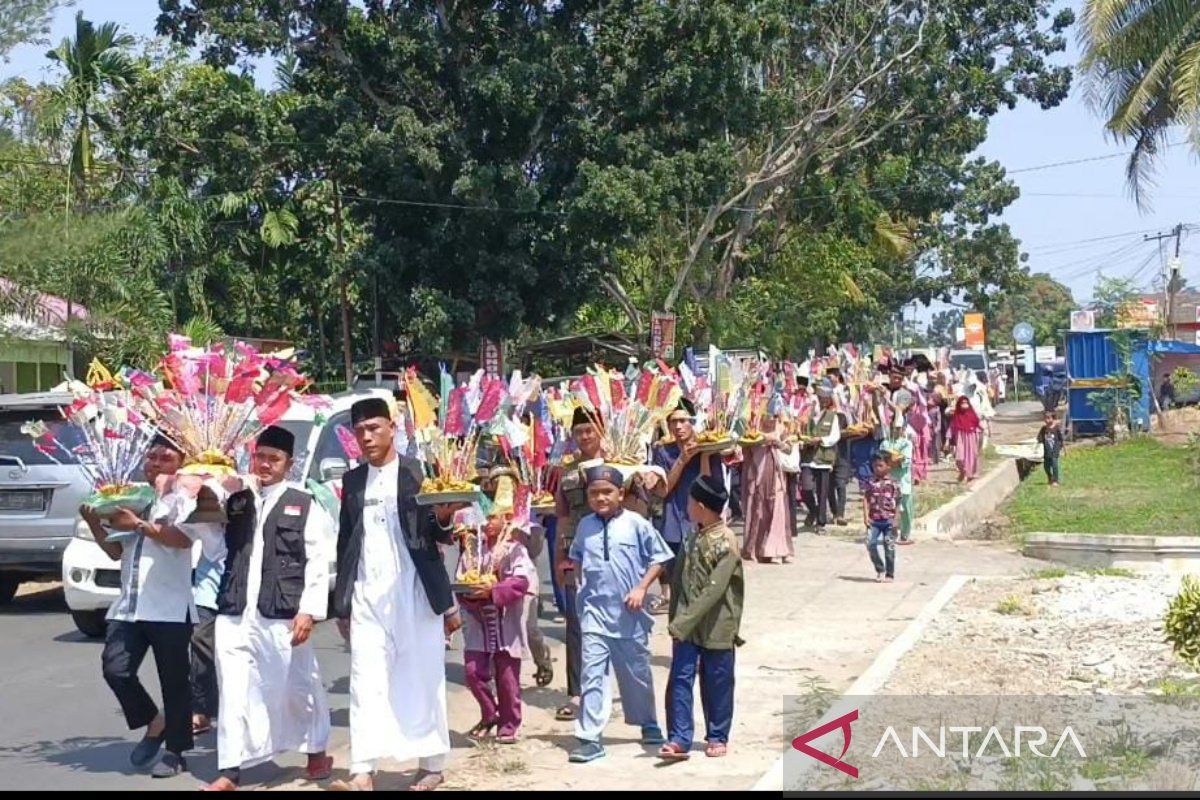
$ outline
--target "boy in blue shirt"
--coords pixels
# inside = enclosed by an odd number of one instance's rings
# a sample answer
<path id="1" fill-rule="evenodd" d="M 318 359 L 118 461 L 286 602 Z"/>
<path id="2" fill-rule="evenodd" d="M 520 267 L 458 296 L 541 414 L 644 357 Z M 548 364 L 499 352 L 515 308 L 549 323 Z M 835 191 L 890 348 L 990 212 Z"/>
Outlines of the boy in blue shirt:
<path id="1" fill-rule="evenodd" d="M 588 504 L 592 512 L 580 521 L 568 554 L 570 565 L 582 579 L 576 598 L 582 634 L 582 670 L 580 712 L 575 731 L 580 745 L 570 753 L 570 762 L 585 763 L 606 755 L 600 738 L 611 713 L 612 695 L 608 675 L 610 663 L 618 681 L 626 723 L 640 726 L 642 744 L 662 744 L 665 740 L 657 721 L 648 639 L 654 621 L 644 606 L 646 593 L 673 555 L 660 535 L 644 517 L 623 508 L 624 480 L 619 470 L 609 466 L 598 466 L 586 470 Z"/>

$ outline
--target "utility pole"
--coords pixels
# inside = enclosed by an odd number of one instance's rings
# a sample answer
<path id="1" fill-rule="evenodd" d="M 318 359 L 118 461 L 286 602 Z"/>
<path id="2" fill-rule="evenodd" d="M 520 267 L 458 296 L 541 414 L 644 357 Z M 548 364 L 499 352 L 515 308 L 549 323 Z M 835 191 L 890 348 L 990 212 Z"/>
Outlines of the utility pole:
<path id="1" fill-rule="evenodd" d="M 1178 223 L 1170 232 L 1144 236 L 1144 241 L 1160 241 L 1171 238 L 1175 239 L 1174 255 L 1169 264 L 1169 268 L 1164 287 L 1165 311 L 1165 321 L 1169 331 L 1170 338 L 1175 339 L 1177 334 L 1174 316 L 1176 303 L 1175 299 L 1181 285 L 1180 270 L 1181 265 L 1180 258 L 1181 241 L 1184 227 L 1182 223 Z"/>

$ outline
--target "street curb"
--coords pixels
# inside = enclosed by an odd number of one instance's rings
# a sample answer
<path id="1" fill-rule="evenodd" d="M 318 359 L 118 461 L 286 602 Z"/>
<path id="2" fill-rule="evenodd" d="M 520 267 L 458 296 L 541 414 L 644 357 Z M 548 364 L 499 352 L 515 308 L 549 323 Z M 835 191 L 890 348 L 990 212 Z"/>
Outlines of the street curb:
<path id="1" fill-rule="evenodd" d="M 966 493 L 956 496 L 947 503 L 919 518 L 914 522 L 913 533 L 915 537 L 946 541 L 955 539 L 973 528 L 995 511 L 1019 485 L 1020 479 L 1015 459 L 1007 458 L 976 482 Z"/>
<path id="2" fill-rule="evenodd" d="M 951 576 L 938 592 L 909 624 L 902 633 L 881 650 L 869 667 L 853 683 L 813 727 L 829 722 L 853 710 L 849 698 L 875 694 L 882 688 L 901 660 L 920 639 L 928 625 L 968 582 L 975 580 L 972 576 L 957 574 Z M 770 769 L 761 777 L 751 790 L 780 792 L 785 790 L 783 770 L 784 756 L 780 756 Z M 818 764 L 809 758 L 800 771 L 800 775 Z"/>
<path id="3" fill-rule="evenodd" d="M 1138 571 L 1165 574 L 1200 574 L 1200 536 L 1155 536 L 1087 534 L 1047 532 L 1034 532 L 1024 535 L 1022 551 L 1026 556 L 1088 568 L 1121 567 Z"/>

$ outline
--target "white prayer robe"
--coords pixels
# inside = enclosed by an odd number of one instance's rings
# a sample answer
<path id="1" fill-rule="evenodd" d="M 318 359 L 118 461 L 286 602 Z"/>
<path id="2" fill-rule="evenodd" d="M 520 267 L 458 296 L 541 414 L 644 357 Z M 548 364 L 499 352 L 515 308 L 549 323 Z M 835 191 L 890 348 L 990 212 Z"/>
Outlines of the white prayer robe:
<path id="1" fill-rule="evenodd" d="M 216 619 L 215 644 L 220 700 L 218 723 L 218 769 L 247 767 L 270 760 L 279 753 L 297 751 L 308 754 L 324 752 L 330 735 L 330 711 L 312 641 L 292 647 L 292 619 L 263 619 L 257 609 L 264 553 L 263 525 L 287 487 L 303 489 L 296 485 L 281 483 L 266 487 L 256 499 L 256 526 L 249 566 L 246 608 L 241 616 L 218 615 Z M 306 562 L 304 587 L 298 611 L 319 620 L 326 618 L 333 522 L 315 498 L 310 507 L 304 533 Z"/>
<path id="2" fill-rule="evenodd" d="M 433 611 L 406 545 L 397 508 L 398 458 L 381 468 L 369 467 L 364 499 L 362 549 L 352 596 L 351 619 L 350 733 L 352 772 L 356 772 L 383 757 L 403 761 L 441 756 L 450 752 L 446 706 L 444 617 Z"/>

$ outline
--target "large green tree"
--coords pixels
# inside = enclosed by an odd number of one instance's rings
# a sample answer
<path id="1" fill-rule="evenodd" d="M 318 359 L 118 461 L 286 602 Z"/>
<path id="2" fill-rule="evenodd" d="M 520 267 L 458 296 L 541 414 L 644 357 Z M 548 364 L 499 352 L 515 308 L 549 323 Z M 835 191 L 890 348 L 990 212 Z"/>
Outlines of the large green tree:
<path id="1" fill-rule="evenodd" d="M 371 231 L 360 261 L 345 266 L 365 297 L 378 291 L 385 334 L 466 346 L 479 334 L 503 337 L 521 329 L 562 326 L 598 288 L 642 331 L 648 310 L 668 305 L 701 321 L 721 316 L 745 281 L 776 283 L 788 272 L 784 248 L 799 237 L 844 239 L 874 252 L 865 272 L 844 277 L 868 282 L 881 308 L 954 291 L 978 296 L 1021 276 L 1017 243 L 996 217 L 1017 195 L 998 165 L 967 157 L 986 136 L 986 118 L 1023 97 L 1051 107 L 1065 97 L 1070 71 L 1050 64 L 1071 13 L 1051 18 L 1044 0 L 1000 4 L 984 13 L 965 0 L 932 5 L 865 0 L 837 4 L 764 0 L 749 15 L 741 2 L 670 3 L 642 0 L 561 3 L 369 2 L 362 6 L 307 0 L 286 3 L 219 0 L 163 0 L 159 28 L 221 67 L 266 54 L 295 57 L 287 86 L 301 98 L 293 118 L 304 168 L 338 183 L 353 216 Z"/>

